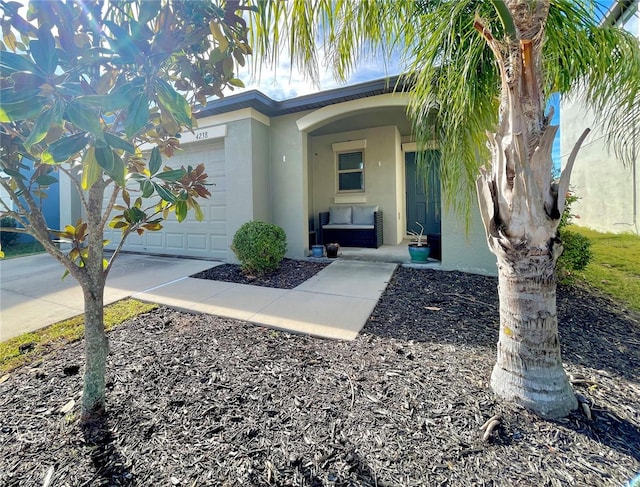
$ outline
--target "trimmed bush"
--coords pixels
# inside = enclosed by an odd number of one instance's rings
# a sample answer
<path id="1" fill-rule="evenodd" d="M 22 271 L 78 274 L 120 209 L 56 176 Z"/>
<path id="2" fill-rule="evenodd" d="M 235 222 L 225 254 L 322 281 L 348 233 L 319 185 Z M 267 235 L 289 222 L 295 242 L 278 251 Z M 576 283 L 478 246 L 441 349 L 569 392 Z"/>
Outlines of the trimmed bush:
<path id="1" fill-rule="evenodd" d="M 7 216 L 0 218 L 0 246 L 5 247 L 12 245 L 20 237 L 19 233 L 3 230 L 6 228 L 16 228 L 17 224 L 14 218 Z"/>
<path id="2" fill-rule="evenodd" d="M 240 262 L 244 272 L 252 274 L 261 275 L 277 270 L 286 252 L 286 235 L 283 229 L 277 225 L 256 221 L 251 221 L 242 225 L 235 234 L 231 248 Z"/>

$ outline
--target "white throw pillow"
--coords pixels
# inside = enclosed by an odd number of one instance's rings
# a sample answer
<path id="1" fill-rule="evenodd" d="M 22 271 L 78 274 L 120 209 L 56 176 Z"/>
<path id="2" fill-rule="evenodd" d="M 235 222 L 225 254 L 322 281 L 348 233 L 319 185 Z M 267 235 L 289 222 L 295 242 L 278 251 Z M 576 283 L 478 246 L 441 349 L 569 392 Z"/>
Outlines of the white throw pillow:
<path id="1" fill-rule="evenodd" d="M 362 205 L 355 206 L 355 204 L 352 208 L 352 223 L 356 225 L 374 225 L 375 223 L 374 213 L 378 210 L 378 206 L 360 206 Z"/>
<path id="2" fill-rule="evenodd" d="M 351 206 L 330 206 L 330 215 L 329 224 L 352 224 L 352 210 Z"/>

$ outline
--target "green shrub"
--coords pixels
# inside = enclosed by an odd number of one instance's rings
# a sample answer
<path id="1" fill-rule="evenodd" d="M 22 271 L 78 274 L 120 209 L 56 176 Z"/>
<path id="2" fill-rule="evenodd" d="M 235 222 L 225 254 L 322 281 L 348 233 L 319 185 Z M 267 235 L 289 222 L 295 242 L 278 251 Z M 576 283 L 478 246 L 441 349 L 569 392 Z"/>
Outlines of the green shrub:
<path id="1" fill-rule="evenodd" d="M 580 234 L 565 230 L 561 234 L 561 239 L 563 244 L 564 250 L 558 261 L 558 267 L 563 270 L 569 272 L 579 270 L 583 270 L 589 263 L 592 257 L 591 246 L 591 241 L 586 237 Z"/>
<path id="2" fill-rule="evenodd" d="M 566 201 L 565 206 L 558 229 L 558 235 L 562 242 L 564 250 L 557 263 L 557 271 L 558 277 L 561 282 L 570 283 L 572 272 L 582 270 L 589 264 L 592 257 L 591 246 L 591 241 L 586 237 L 580 234 L 567 230 L 566 227 L 572 223 L 574 218 L 580 218 L 573 213 L 571 208 L 574 203 L 580 199 L 572 190 L 569 190 L 566 196 Z"/>
<path id="3" fill-rule="evenodd" d="M 248 273 L 261 275 L 277 270 L 286 252 L 286 235 L 283 229 L 277 225 L 256 221 L 251 221 L 242 225 L 235 234 L 231 248 L 240 262 L 244 271 Z"/>
<path id="4" fill-rule="evenodd" d="M 6 228 L 16 228 L 17 224 L 14 218 L 7 216 L 0 218 L 0 244 L 2 247 L 6 247 L 14 243 L 20 237 L 19 233 L 3 230 Z"/>

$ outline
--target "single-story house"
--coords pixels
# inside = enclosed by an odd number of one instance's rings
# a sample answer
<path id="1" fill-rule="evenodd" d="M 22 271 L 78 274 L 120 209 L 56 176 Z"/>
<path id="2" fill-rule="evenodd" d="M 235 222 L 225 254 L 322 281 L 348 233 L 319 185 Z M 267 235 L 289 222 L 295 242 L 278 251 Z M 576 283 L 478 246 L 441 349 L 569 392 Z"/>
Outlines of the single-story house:
<path id="1" fill-rule="evenodd" d="M 580 199 L 572 207 L 572 212 L 580 217 L 577 224 L 599 231 L 617 233 L 630 232 L 640 235 L 640 170 L 637 153 L 631 164 L 626 166 L 612 152 L 608 152 L 605 146 L 605 133 L 596 127 L 594 114 L 581 103 L 578 96 L 561 101 L 560 110 L 561 163 L 563 167 L 577 139 L 586 127 L 593 129 L 584 141 L 574 165 L 571 181 L 571 187 Z M 601 22 L 623 27 L 640 38 L 640 13 L 638 0 L 627 0 L 614 3 Z M 626 128 L 631 131 L 640 131 L 640 126 Z"/>
<path id="2" fill-rule="evenodd" d="M 301 258 L 308 256 L 315 239 L 320 238 L 319 215 L 332 207 L 375 206 L 383 213 L 383 245 L 396 245 L 402 242 L 415 221 L 422 221 L 428 234 L 440 234 L 442 268 L 496 274 L 495 257 L 488 251 L 484 230 L 477 210 L 467 235 L 464 221 L 460 221 L 441 204 L 439 185 L 430 185 L 426 193 L 416 173 L 415 162 L 416 145 L 412 138 L 412 126 L 406 115 L 408 93 L 394 92 L 394 80 L 383 79 L 321 92 L 283 101 L 275 101 L 258 91 L 249 91 L 212 102 L 198 114 L 198 128 L 192 133 L 184 133 L 181 139 L 182 151 L 166 162 L 173 167 L 204 162 L 210 180 L 212 197 L 201 201 L 205 216 L 203 223 L 190 218 L 181 223 L 171 220 L 165 223 L 162 231 L 130 236 L 123 250 L 211 259 L 233 262 L 236 258 L 230 248 L 234 234 L 243 223 L 253 220 L 275 223 L 287 231 L 288 257 Z M 72 191 L 62 190 L 62 221 L 75 221 L 79 210 Z M 108 229 L 105 236 L 115 246 L 119 239 L 120 232 Z"/>

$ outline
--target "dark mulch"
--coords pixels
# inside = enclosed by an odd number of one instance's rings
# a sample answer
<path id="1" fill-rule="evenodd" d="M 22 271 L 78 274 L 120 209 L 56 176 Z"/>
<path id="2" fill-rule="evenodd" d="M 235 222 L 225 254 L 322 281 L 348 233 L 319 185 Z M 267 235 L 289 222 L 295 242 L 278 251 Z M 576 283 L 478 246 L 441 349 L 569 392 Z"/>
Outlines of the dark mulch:
<path id="1" fill-rule="evenodd" d="M 244 284 L 248 284 L 267 287 L 286 289 L 292 289 L 301 284 L 312 277 L 329 264 L 328 262 L 318 262 L 287 259 L 283 259 L 278 270 L 262 276 L 259 275 L 255 276 L 244 273 L 239 265 L 227 264 L 220 265 L 195 274 L 189 277 Z"/>
<path id="2" fill-rule="evenodd" d="M 640 470 L 640 323 L 609 301 L 572 288 L 559 288 L 558 308 L 566 369 L 576 378 L 575 389 L 591 407 L 593 421 L 578 411 L 560 422 L 545 421 L 520 408 L 498 401 L 488 388 L 497 337 L 496 279 L 488 277 L 402 268 L 397 271 L 362 334 L 354 342 L 340 342 L 288 334 L 214 316 L 188 314 L 165 308 L 143 315 L 110 333 L 111 351 L 108 368 L 108 442 L 96 447 L 87 444 L 76 423 L 77 406 L 67 415 L 58 412 L 70 399 L 79 400 L 81 376 L 64 374 L 65 367 L 82 364 L 82 344 L 74 344 L 48 357 L 41 366 L 19 369 L 0 385 L 0 485 L 41 485 L 48 472 L 53 472 L 51 485 L 372 486 L 620 486 Z M 503 420 L 487 442 L 481 441 L 480 425 L 497 413 Z"/>

